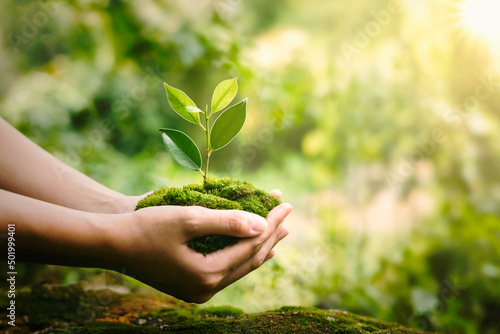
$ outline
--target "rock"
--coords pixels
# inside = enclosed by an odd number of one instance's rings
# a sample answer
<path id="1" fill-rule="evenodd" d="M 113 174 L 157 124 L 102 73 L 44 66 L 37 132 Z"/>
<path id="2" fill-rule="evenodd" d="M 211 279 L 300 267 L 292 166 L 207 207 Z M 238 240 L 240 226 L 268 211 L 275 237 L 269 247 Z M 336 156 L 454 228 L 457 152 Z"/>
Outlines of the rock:
<path id="1" fill-rule="evenodd" d="M 79 286 L 37 285 L 19 292 L 17 300 L 17 321 L 15 329 L 6 323 L 6 312 L 2 310 L 0 330 L 10 333 L 93 333 L 249 333 L 361 333 L 425 333 L 417 330 L 406 328 L 394 323 L 389 323 L 339 310 L 325 310 L 307 307 L 286 306 L 267 312 L 248 314 L 239 309 L 230 306 L 202 307 L 180 301 L 166 295 L 148 294 L 119 294 L 109 290 L 85 291 Z"/>

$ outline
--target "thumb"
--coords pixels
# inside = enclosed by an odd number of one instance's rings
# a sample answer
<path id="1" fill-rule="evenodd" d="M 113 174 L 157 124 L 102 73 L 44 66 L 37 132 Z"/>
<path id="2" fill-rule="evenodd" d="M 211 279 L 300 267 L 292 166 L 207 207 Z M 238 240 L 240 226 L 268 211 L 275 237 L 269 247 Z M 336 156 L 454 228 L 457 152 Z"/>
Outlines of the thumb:
<path id="1" fill-rule="evenodd" d="M 259 235 L 267 229 L 267 223 L 266 219 L 256 214 L 239 210 L 217 210 L 198 207 L 192 218 L 193 228 L 188 232 L 194 237 L 198 237 L 208 235 L 226 235 L 238 237 L 253 237 Z"/>

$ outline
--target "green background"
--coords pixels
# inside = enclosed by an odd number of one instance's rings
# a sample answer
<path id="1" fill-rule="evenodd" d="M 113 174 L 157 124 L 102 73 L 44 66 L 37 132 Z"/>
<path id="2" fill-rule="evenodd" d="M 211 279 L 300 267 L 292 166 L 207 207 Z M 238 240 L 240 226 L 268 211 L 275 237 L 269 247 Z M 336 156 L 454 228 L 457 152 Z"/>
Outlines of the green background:
<path id="1" fill-rule="evenodd" d="M 120 1 L 116 0 L 46 1 L 6 1 L 0 3 L 0 115 L 49 152 L 110 188 L 133 196 L 165 186 L 177 186 L 202 181 L 199 173 L 181 169 L 164 149 L 158 127 L 177 128 L 189 134 L 202 147 L 204 136 L 195 125 L 185 122 L 169 108 L 162 81 L 185 91 L 200 106 L 210 103 L 212 91 L 219 81 L 238 76 L 239 93 L 235 101 L 248 97 L 247 121 L 238 137 L 228 146 L 211 157 L 212 174 L 247 180 L 267 191 L 278 187 L 295 209 L 288 220 L 290 236 L 276 247 L 277 256 L 258 270 L 215 296 L 207 305 L 229 304 L 253 312 L 291 304 L 343 309 L 423 329 L 459 333 L 499 333 L 500 291 L 500 158 L 500 92 L 499 52 L 460 23 L 459 1 L 406 1 L 236 0 Z M 78 282 L 93 287 L 124 285 L 129 290 L 146 289 L 141 283 L 103 270 L 24 265 L 18 267 L 20 284 L 43 282 L 70 284 Z"/>

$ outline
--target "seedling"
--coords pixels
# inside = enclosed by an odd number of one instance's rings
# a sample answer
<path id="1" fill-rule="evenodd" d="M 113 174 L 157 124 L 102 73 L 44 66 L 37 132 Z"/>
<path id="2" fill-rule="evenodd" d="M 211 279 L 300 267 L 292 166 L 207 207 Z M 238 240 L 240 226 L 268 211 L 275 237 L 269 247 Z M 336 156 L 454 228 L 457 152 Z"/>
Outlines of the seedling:
<path id="1" fill-rule="evenodd" d="M 256 188 L 248 182 L 242 181 L 234 181 L 228 178 L 208 178 L 208 172 L 210 157 L 212 153 L 224 147 L 234 139 L 241 129 L 245 121 L 247 98 L 228 108 L 238 91 L 237 78 L 222 81 L 214 90 L 210 107 L 206 106 L 205 111 L 199 109 L 193 101 L 183 92 L 164 83 L 169 103 L 173 110 L 186 120 L 199 126 L 205 131 L 206 143 L 206 158 L 204 172 L 202 168 L 202 158 L 199 148 L 188 135 L 178 130 L 164 128 L 160 129 L 166 149 L 179 164 L 191 170 L 198 170 L 203 176 L 203 185 L 193 184 L 181 188 L 173 187 L 166 187 L 157 190 L 137 203 L 136 210 L 148 207 L 166 205 L 195 206 L 201 206 L 212 209 L 231 210 L 243 210 L 267 217 L 269 212 L 281 202 L 265 191 Z M 187 242 L 188 247 L 205 255 L 234 244 L 238 242 L 239 238 L 226 235 L 208 235 Z M 217 112 L 219 115 L 211 127 L 210 120 Z"/>
<path id="2" fill-rule="evenodd" d="M 205 133 L 206 141 L 206 151 L 205 168 L 203 173 L 202 166 L 202 158 L 199 148 L 191 138 L 183 132 L 178 130 L 164 128 L 158 129 L 162 134 L 163 141 L 167 150 L 175 160 L 182 166 L 188 169 L 200 172 L 206 182 L 208 175 L 209 164 L 212 153 L 224 147 L 232 141 L 240 131 L 246 119 L 246 110 L 247 98 L 232 106 L 227 108 L 237 94 L 238 89 L 237 78 L 222 81 L 215 89 L 212 98 L 210 108 L 207 104 L 204 111 L 199 109 L 193 101 L 182 91 L 164 83 L 169 104 L 176 113 L 189 122 L 196 124 L 202 128 Z M 221 112 L 211 127 L 210 120 L 215 114 Z"/>

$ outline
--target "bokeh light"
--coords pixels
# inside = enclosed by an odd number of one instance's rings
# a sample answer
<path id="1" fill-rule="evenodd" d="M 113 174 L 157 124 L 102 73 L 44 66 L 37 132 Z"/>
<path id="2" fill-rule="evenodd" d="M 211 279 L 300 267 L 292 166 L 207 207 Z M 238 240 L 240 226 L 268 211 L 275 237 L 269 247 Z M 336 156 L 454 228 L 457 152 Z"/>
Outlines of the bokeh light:
<path id="1" fill-rule="evenodd" d="M 500 41 L 500 22 L 499 18 L 500 8 L 500 2 L 496 0 L 467 0 L 461 5 L 462 15 L 462 22 L 472 33 L 482 37 L 486 37 L 493 43 Z"/>

